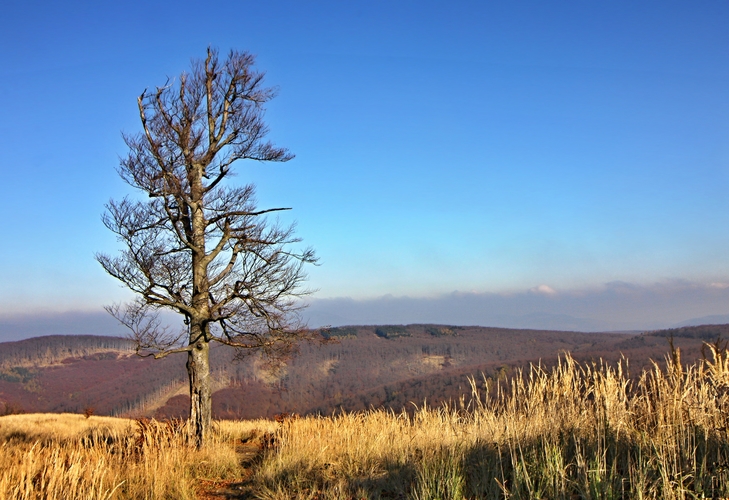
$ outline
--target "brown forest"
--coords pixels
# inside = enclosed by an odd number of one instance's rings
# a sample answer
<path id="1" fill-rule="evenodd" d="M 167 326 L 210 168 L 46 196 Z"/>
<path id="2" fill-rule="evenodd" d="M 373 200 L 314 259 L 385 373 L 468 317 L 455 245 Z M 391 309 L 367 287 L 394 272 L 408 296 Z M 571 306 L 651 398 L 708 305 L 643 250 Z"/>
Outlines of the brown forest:
<path id="1" fill-rule="evenodd" d="M 729 336 L 729 325 L 711 325 L 633 334 L 615 333 L 590 333 L 431 325 L 343 326 L 323 332 L 337 341 L 323 346 L 303 344 L 300 353 L 278 372 L 268 372 L 261 360 L 253 356 L 238 361 L 224 349 L 212 349 L 211 366 L 216 382 L 213 398 L 213 418 L 231 419 L 269 417 L 280 413 L 323 414 L 372 408 L 413 409 L 424 404 L 436 406 L 448 401 L 455 403 L 470 392 L 468 376 L 480 381 L 506 379 L 530 363 L 552 366 L 561 354 L 569 351 L 576 360 L 613 363 L 624 357 L 628 359 L 631 372 L 636 375 L 653 360 L 661 362 L 670 349 L 669 340 L 680 350 L 684 363 L 701 358 L 704 345 Z M 126 339 L 90 336 L 46 336 L 15 342 L 0 343 L 0 413 L 29 412 L 61 412 L 80 413 L 90 410 L 99 415 L 185 417 L 189 407 L 184 355 L 154 361 L 136 356 Z"/>

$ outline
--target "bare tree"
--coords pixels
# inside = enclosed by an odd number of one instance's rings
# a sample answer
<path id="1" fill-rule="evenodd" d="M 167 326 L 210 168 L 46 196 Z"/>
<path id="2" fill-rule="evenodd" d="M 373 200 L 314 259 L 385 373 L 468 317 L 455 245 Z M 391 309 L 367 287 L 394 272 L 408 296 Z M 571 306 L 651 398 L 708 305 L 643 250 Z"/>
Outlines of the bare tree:
<path id="1" fill-rule="evenodd" d="M 131 330 L 139 354 L 161 358 L 173 353 L 186 352 L 190 387 L 190 427 L 196 446 L 203 447 L 211 420 L 210 342 L 216 342 L 246 352 L 261 351 L 271 359 L 281 359 L 293 350 L 298 341 L 311 335 L 299 319 L 300 301 L 296 300 L 308 292 L 301 287 L 306 277 L 303 266 L 316 260 L 312 249 L 291 250 L 300 240 L 294 236 L 294 227 L 272 222 L 265 215 L 288 208 L 257 209 L 253 186 L 229 186 L 225 183 L 235 162 L 242 160 L 285 162 L 294 156 L 265 140 L 264 104 L 274 97 L 274 90 L 263 85 L 263 73 L 254 70 L 254 57 L 247 53 L 233 51 L 221 62 L 216 50 L 208 48 L 206 60 L 193 60 L 190 73 L 182 73 L 178 80 L 139 95 L 138 102 L 142 133 L 123 136 L 130 153 L 120 161 L 119 173 L 123 180 L 147 196 L 109 202 L 102 218 L 106 227 L 115 233 L 125 247 L 116 258 L 98 253 L 96 257 L 105 270 L 138 295 L 134 302 L 106 309 Z M 165 309 L 181 314 L 185 325 L 177 330 L 164 324 L 158 314 Z"/>

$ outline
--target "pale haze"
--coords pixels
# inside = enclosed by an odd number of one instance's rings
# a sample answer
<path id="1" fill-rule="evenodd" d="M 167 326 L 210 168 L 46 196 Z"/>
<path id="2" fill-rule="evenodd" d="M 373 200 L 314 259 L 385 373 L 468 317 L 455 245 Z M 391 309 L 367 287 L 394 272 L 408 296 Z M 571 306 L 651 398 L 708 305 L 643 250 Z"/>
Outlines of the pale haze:
<path id="1" fill-rule="evenodd" d="M 106 201 L 132 193 L 114 171 L 126 150 L 120 133 L 140 131 L 135 97 L 188 69 L 192 58 L 203 58 L 207 46 L 250 51 L 278 94 L 266 112 L 271 140 L 297 155 L 286 164 L 239 163 L 233 183 L 256 183 L 261 207 L 292 206 L 284 221 L 298 221 L 298 234 L 317 251 L 322 265 L 310 269 L 311 305 L 307 313 L 311 326 L 390 323 L 437 323 L 586 330 L 633 330 L 659 328 L 695 321 L 729 321 L 729 2 L 247 2 L 75 2 L 71 4 L 10 1 L 0 17 L 0 138 L 0 213 L 0 341 L 53 333 L 124 334 L 101 307 L 130 297 L 93 259 L 94 252 L 115 253 L 120 247 L 99 220 Z"/>

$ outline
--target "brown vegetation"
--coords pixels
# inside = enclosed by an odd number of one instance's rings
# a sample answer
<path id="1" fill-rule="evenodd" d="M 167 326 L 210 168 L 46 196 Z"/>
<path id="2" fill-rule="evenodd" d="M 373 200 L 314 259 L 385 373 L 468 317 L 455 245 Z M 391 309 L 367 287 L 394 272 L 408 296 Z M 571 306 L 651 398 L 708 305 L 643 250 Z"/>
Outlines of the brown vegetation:
<path id="1" fill-rule="evenodd" d="M 552 366 L 561 352 L 569 351 L 579 361 L 603 360 L 616 362 L 624 355 L 631 360 L 631 371 L 635 377 L 654 359 L 661 360 L 668 347 L 669 330 L 638 335 L 562 332 L 473 327 L 447 327 L 440 325 L 408 325 L 398 327 L 404 334 L 394 338 L 379 337 L 375 331 L 384 327 L 362 326 L 329 329 L 327 334 L 338 339 L 339 343 L 320 346 L 303 346 L 300 354 L 278 373 L 266 373 L 264 364 L 254 356 L 238 362 L 224 349 L 211 349 L 211 366 L 213 380 L 213 415 L 219 419 L 252 419 L 273 416 L 281 412 L 330 415 L 335 411 L 358 411 L 376 407 L 399 411 L 403 408 L 413 409 L 411 401 L 436 407 L 445 402 L 456 401 L 468 389 L 467 376 L 479 378 L 482 372 L 493 381 L 508 379 L 520 367 L 539 362 L 544 366 Z M 168 418 L 187 418 L 189 407 L 184 359 L 171 357 L 153 362 L 133 356 L 125 349 L 62 357 L 72 342 L 76 354 L 95 346 L 95 341 L 116 342 L 120 340 L 91 337 L 88 348 L 83 348 L 87 338 L 44 337 L 0 345 L 0 360 L 5 352 L 25 351 L 24 364 L 0 370 L 0 413 L 7 406 L 10 411 L 82 413 L 86 407 L 94 407 L 97 415 Z M 685 363 L 701 359 L 703 342 L 729 337 L 729 326 L 715 325 L 674 330 L 674 342 L 682 351 Z M 32 352 L 44 353 L 34 367 Z M 57 359 L 55 363 L 45 364 L 42 359 Z"/>
<path id="2" fill-rule="evenodd" d="M 708 348 L 708 359 L 683 367 L 678 350 L 668 356 L 664 364 L 628 378 L 625 363 L 578 362 L 568 355 L 550 369 L 535 365 L 506 381 L 470 379 L 471 397 L 441 408 L 420 407 L 412 414 L 375 410 L 324 417 L 280 416 L 279 421 L 218 422 L 213 437 L 215 445 L 204 451 L 191 450 L 182 438 L 185 426 L 178 422 L 132 421 L 91 416 L 28 415 L 0 417 L 0 498 L 186 498 L 339 499 L 370 498 L 461 499 L 469 498 L 568 499 L 646 498 L 651 499 L 726 498 L 729 493 L 729 352 Z"/>

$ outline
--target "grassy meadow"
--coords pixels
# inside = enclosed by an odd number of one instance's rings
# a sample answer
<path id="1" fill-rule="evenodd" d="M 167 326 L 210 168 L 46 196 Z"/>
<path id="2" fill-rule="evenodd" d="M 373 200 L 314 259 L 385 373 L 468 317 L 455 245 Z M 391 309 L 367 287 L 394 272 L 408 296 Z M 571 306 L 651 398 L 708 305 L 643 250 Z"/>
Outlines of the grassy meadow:
<path id="1" fill-rule="evenodd" d="M 96 416 L 41 414 L 0 417 L 0 498 L 39 499 L 183 499 L 203 498 L 322 499 L 398 498 L 427 499 L 659 499 L 729 498 L 729 352 L 710 348 L 708 359 L 683 367 L 676 350 L 664 365 L 630 378 L 625 365 L 579 364 L 567 355 L 554 369 L 532 367 L 505 384 L 472 379 L 472 395 L 444 408 L 423 407 L 401 414 L 380 410 L 320 417 L 288 418 L 281 421 L 217 421 L 209 446 L 200 452 L 186 445 L 185 426 L 180 422 L 137 421 Z"/>

